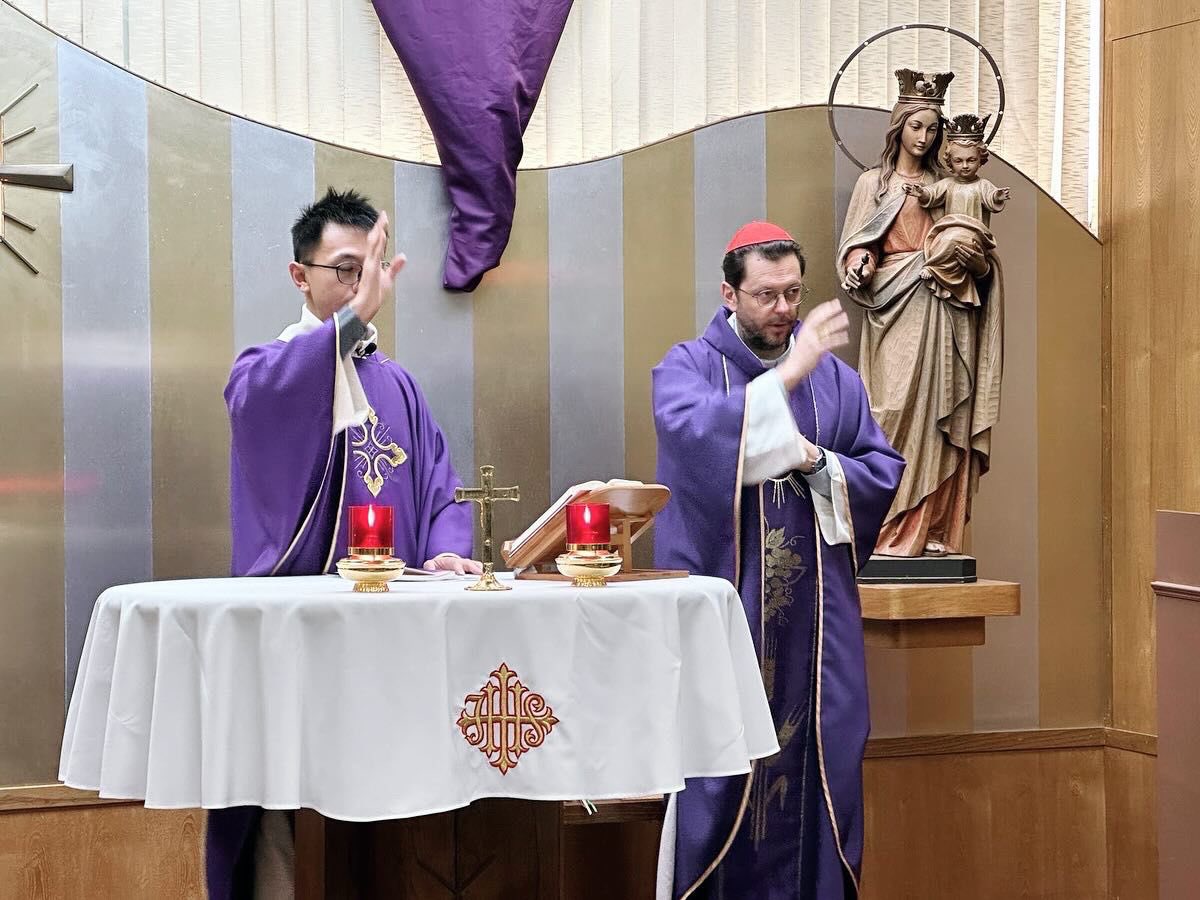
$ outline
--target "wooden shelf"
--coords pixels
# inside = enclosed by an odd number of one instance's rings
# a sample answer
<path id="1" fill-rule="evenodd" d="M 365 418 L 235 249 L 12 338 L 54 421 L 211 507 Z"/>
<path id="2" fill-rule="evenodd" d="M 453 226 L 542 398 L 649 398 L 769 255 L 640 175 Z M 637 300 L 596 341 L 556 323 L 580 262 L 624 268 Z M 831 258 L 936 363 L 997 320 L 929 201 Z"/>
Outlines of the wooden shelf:
<path id="1" fill-rule="evenodd" d="M 977 646 L 985 643 L 985 624 L 987 616 L 1012 616 L 1020 614 L 1020 584 L 983 579 L 969 584 L 913 584 L 893 583 L 859 584 L 865 641 L 868 646 L 903 648 Z"/>

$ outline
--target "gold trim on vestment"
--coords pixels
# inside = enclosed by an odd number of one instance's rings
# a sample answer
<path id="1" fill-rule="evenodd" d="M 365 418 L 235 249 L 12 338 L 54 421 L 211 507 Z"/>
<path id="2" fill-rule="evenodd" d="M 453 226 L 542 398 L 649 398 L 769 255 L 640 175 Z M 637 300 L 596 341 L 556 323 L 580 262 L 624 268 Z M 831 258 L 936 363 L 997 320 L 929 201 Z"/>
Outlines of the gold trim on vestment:
<path id="1" fill-rule="evenodd" d="M 746 776 L 746 783 L 738 813 L 733 826 L 725 843 L 709 866 L 681 896 L 679 900 L 687 900 L 695 891 L 718 867 L 728 852 L 740 828 L 748 804 L 756 767 L 756 762 L 751 762 L 751 770 Z"/>
<path id="2" fill-rule="evenodd" d="M 341 489 L 335 515 L 334 527 L 326 561 L 322 571 L 328 573 L 332 565 L 339 536 L 343 507 L 344 509 L 349 454 L 348 450 L 349 434 L 347 429 L 346 439 L 343 443 L 343 460 L 341 484 Z"/>
<path id="3" fill-rule="evenodd" d="M 292 540 L 288 547 L 272 569 L 270 575 L 275 576 L 295 549 L 301 538 L 306 532 L 316 508 L 325 489 L 326 481 L 323 481 L 315 496 L 313 501 Z M 336 431 L 332 430 L 337 425 L 333 420 L 333 412 L 331 407 L 331 435 L 326 465 L 324 470 L 327 480 L 336 446 Z M 332 317 L 335 332 L 333 341 L 335 370 L 334 377 L 336 381 L 336 368 L 339 364 L 340 358 L 338 354 L 339 342 L 339 329 L 337 317 Z M 327 571 L 333 555 L 333 544 L 331 544 L 329 558 L 323 571 Z M 336 526 L 335 528 L 335 543 L 336 541 Z"/>
<path id="4" fill-rule="evenodd" d="M 816 680 L 816 719 L 815 728 L 818 756 L 818 762 L 822 787 L 839 857 L 854 886 L 856 898 L 860 893 L 860 887 L 856 876 L 843 851 L 840 833 L 826 771 L 823 745 L 821 709 L 822 701 L 822 685 L 824 637 L 823 629 L 824 619 L 824 575 L 823 554 L 821 549 L 820 524 L 814 507 L 813 517 L 817 548 L 817 593 L 818 613 L 817 626 L 818 630 Z"/>
<path id="5" fill-rule="evenodd" d="M 748 405 L 743 401 L 743 415 L 733 496 L 734 577 L 733 584 L 738 593 L 740 603 L 740 589 L 739 585 L 741 569 L 740 551 L 741 547 L 741 495 L 743 476 L 744 453 L 748 429 Z M 727 854 L 741 826 L 749 801 L 756 765 L 755 761 L 751 761 L 751 770 L 746 777 L 746 785 L 735 821 L 724 844 L 711 863 L 681 896 L 679 900 L 686 900 L 716 869 Z M 731 396 L 731 390 L 726 357 L 722 354 L 726 396 Z"/>

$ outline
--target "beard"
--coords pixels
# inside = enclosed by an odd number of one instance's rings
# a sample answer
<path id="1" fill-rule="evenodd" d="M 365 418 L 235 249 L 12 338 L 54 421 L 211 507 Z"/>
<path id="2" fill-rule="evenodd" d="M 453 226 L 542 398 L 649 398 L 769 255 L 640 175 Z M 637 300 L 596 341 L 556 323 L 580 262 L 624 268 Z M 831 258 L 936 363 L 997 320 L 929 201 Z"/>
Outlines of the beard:
<path id="1" fill-rule="evenodd" d="M 789 325 L 787 329 L 779 339 L 771 338 L 768 333 L 737 317 L 738 329 L 743 340 L 750 349 L 757 354 L 770 354 L 777 353 L 788 345 L 794 323 L 777 323 Z"/>

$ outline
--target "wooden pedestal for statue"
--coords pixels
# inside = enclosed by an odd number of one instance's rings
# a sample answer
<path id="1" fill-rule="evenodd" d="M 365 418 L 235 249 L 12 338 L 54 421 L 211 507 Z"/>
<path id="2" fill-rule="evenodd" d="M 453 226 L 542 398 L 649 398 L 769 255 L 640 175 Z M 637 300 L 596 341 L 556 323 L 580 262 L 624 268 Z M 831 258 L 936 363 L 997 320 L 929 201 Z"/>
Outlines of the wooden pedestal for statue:
<path id="1" fill-rule="evenodd" d="M 985 641 L 985 621 L 988 616 L 1014 616 L 1020 613 L 1020 585 L 1012 582 L 979 580 L 972 583 L 958 584 L 884 583 L 859 584 L 864 630 L 864 641 L 869 646 L 893 648 L 918 648 L 983 645 Z"/>
<path id="2" fill-rule="evenodd" d="M 638 799 L 596 802 L 597 812 L 590 816 L 580 803 L 546 802 L 503 799 L 480 800 L 465 809 L 409 819 L 356 823 L 328 819 L 311 810 L 300 810 L 296 817 L 296 900 L 585 900 L 653 900 L 658 843 L 666 803 L 659 797 Z"/>

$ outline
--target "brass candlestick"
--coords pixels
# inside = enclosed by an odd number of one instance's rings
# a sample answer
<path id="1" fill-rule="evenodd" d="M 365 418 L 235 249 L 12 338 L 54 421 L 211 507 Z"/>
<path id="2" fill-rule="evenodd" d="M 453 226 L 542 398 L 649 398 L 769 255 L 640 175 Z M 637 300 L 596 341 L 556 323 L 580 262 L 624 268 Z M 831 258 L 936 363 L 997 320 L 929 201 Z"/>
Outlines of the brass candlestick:
<path id="1" fill-rule="evenodd" d="M 367 593 L 390 592 L 388 582 L 399 576 L 405 568 L 405 562 L 392 556 L 392 548 L 360 548 L 350 547 L 348 551 L 348 556 L 337 563 L 338 574 L 354 584 L 353 591 Z"/>
<path id="2" fill-rule="evenodd" d="M 494 575 L 493 520 L 492 505 L 498 500 L 519 501 L 519 487 L 497 488 L 493 487 L 494 467 L 490 465 L 480 466 L 480 488 L 456 488 L 455 493 L 455 502 L 472 501 L 480 503 L 480 518 L 483 541 L 483 551 L 482 560 L 483 572 L 478 582 L 465 589 L 472 591 L 504 591 L 511 590 L 510 586 L 500 583 Z"/>

